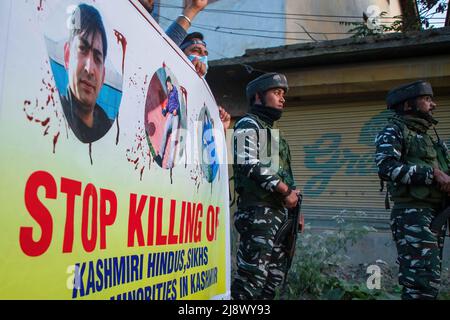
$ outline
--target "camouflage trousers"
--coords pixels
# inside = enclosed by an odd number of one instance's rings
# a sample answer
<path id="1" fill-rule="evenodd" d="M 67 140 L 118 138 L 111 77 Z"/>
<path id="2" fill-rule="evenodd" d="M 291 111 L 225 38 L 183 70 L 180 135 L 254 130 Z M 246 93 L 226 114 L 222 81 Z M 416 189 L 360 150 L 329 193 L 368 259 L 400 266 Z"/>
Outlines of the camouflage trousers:
<path id="1" fill-rule="evenodd" d="M 284 279 L 287 265 L 287 256 L 284 249 L 284 245 L 274 240 L 279 238 L 278 232 L 287 219 L 287 212 L 284 210 L 278 210 L 266 207 L 250 207 L 242 211 L 237 211 L 234 216 L 234 223 L 240 235 L 240 241 L 237 253 L 237 273 L 231 288 L 231 295 L 234 300 L 248 300 L 252 299 L 265 300 L 272 300 L 275 296 L 275 289 L 281 285 Z"/>
<path id="2" fill-rule="evenodd" d="M 430 229 L 431 222 L 436 214 L 435 210 L 430 208 L 420 209 L 409 208 L 411 209 L 394 209 L 391 213 L 391 228 L 396 245 L 398 254 L 399 274 L 399 284 L 403 286 L 402 295 L 402 299 L 406 300 L 415 299 L 436 299 L 439 291 L 439 287 L 441 279 L 441 265 L 445 233 L 445 225 L 439 235 L 433 233 Z"/>

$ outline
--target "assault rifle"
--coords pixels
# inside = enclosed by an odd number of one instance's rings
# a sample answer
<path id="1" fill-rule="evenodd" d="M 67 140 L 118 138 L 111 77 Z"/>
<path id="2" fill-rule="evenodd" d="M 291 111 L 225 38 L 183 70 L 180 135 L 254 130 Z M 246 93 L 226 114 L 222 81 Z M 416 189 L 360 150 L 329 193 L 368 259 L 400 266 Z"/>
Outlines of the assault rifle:
<path id="1" fill-rule="evenodd" d="M 448 194 L 444 200 L 443 206 L 444 210 L 437 215 L 432 221 L 430 227 L 431 231 L 438 234 L 440 233 L 444 225 L 449 221 L 450 217 L 450 200 Z M 438 156 L 439 162 L 443 164 L 447 164 L 448 153 L 448 149 L 444 142 L 440 138 L 435 128 L 433 127 L 438 140 L 438 146 L 441 150 L 441 152 L 438 152 Z M 446 158 L 442 159 L 442 157 L 443 156 Z M 445 173 L 448 174 L 448 171 Z"/>
<path id="2" fill-rule="evenodd" d="M 432 220 L 430 228 L 432 232 L 439 234 L 441 231 L 443 226 L 446 224 L 450 217 L 450 206 L 448 206 Z"/>
<path id="3" fill-rule="evenodd" d="M 285 250 L 288 259 L 285 271 L 285 275 L 282 288 L 282 291 L 284 291 L 286 286 L 287 276 L 289 270 L 292 264 L 296 249 L 296 245 L 298 234 L 304 232 L 304 218 L 302 214 L 301 215 L 302 194 L 298 194 L 298 201 L 296 207 L 288 210 L 288 221 L 285 225 L 287 229 L 286 233 L 282 232 L 280 234 L 287 234 L 284 240 Z"/>

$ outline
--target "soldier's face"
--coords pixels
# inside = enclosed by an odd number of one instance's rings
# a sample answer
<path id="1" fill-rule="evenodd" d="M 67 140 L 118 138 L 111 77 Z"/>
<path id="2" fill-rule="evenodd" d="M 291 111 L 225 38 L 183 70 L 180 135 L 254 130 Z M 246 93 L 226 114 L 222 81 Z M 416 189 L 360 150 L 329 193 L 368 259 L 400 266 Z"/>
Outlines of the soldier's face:
<path id="1" fill-rule="evenodd" d="M 435 110 L 437 105 L 436 104 L 433 100 L 431 96 L 421 96 L 416 99 L 417 107 L 417 108 L 420 112 L 428 114 L 433 115 L 433 111 Z"/>
<path id="2" fill-rule="evenodd" d="M 266 92 L 265 96 L 266 106 L 281 110 L 284 108 L 285 100 L 285 93 L 284 89 L 280 88 L 274 88 L 276 89 L 271 89 Z"/>

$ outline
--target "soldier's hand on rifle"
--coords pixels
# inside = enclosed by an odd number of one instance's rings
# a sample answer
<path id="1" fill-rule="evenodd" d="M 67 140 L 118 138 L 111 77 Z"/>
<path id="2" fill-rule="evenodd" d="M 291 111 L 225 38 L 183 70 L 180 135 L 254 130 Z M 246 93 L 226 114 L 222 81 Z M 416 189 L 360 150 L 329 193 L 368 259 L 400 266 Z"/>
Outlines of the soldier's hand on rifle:
<path id="1" fill-rule="evenodd" d="M 291 209 L 295 208 L 297 204 L 298 200 L 298 195 L 300 191 L 296 190 L 292 190 L 288 185 L 281 181 L 277 184 L 276 189 L 276 191 L 282 194 L 283 198 L 283 203 L 286 208 Z"/>
<path id="2" fill-rule="evenodd" d="M 285 197 L 284 202 L 285 207 L 289 209 L 292 209 L 296 207 L 298 202 L 298 192 L 300 191 L 295 190 L 291 190 L 291 191 L 289 195 Z"/>
<path id="3" fill-rule="evenodd" d="M 434 178 L 440 187 L 441 190 L 447 193 L 450 193 L 450 176 L 443 172 L 439 169 L 438 168 L 434 168 Z"/>

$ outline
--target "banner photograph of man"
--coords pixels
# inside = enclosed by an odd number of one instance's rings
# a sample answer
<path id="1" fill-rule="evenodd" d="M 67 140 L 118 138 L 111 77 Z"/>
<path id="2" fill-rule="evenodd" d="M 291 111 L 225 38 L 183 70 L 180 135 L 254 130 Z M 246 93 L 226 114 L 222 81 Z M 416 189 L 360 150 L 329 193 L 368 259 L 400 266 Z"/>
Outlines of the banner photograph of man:
<path id="1" fill-rule="evenodd" d="M 92 143 L 104 137 L 118 116 L 122 96 L 123 76 L 119 70 L 118 60 L 122 61 L 121 49 L 112 39 L 116 36 L 111 27 L 106 28 L 106 22 L 98 9 L 93 6 L 83 3 L 72 5 L 67 2 L 67 6 L 60 6 L 64 9 L 60 17 L 56 17 L 49 22 L 48 31 L 45 37 L 51 67 L 56 86 L 58 90 L 62 107 L 68 126 L 76 137 L 83 143 Z M 64 26 L 59 29 L 55 25 Z M 112 48 L 107 44 L 113 43 Z"/>
<path id="2" fill-rule="evenodd" d="M 111 127 L 112 123 L 105 112 L 96 102 L 101 88 L 105 79 L 105 61 L 107 53 L 107 39 L 105 29 L 100 14 L 94 7 L 84 4 L 80 4 L 74 12 L 70 21 L 71 27 L 69 40 L 66 44 L 64 50 L 64 62 L 69 78 L 69 85 L 65 94 L 61 98 L 64 112 L 70 127 L 79 140 L 84 143 L 91 143 L 103 137 Z"/>
<path id="3" fill-rule="evenodd" d="M 183 156 L 186 140 L 182 133 L 187 127 L 187 115 L 186 104 L 187 92 L 185 88 L 179 84 L 175 76 L 166 65 L 158 70 L 151 79 L 147 95 L 145 117 L 144 121 L 149 145 L 154 160 L 161 168 L 168 169 L 174 168 Z"/>

